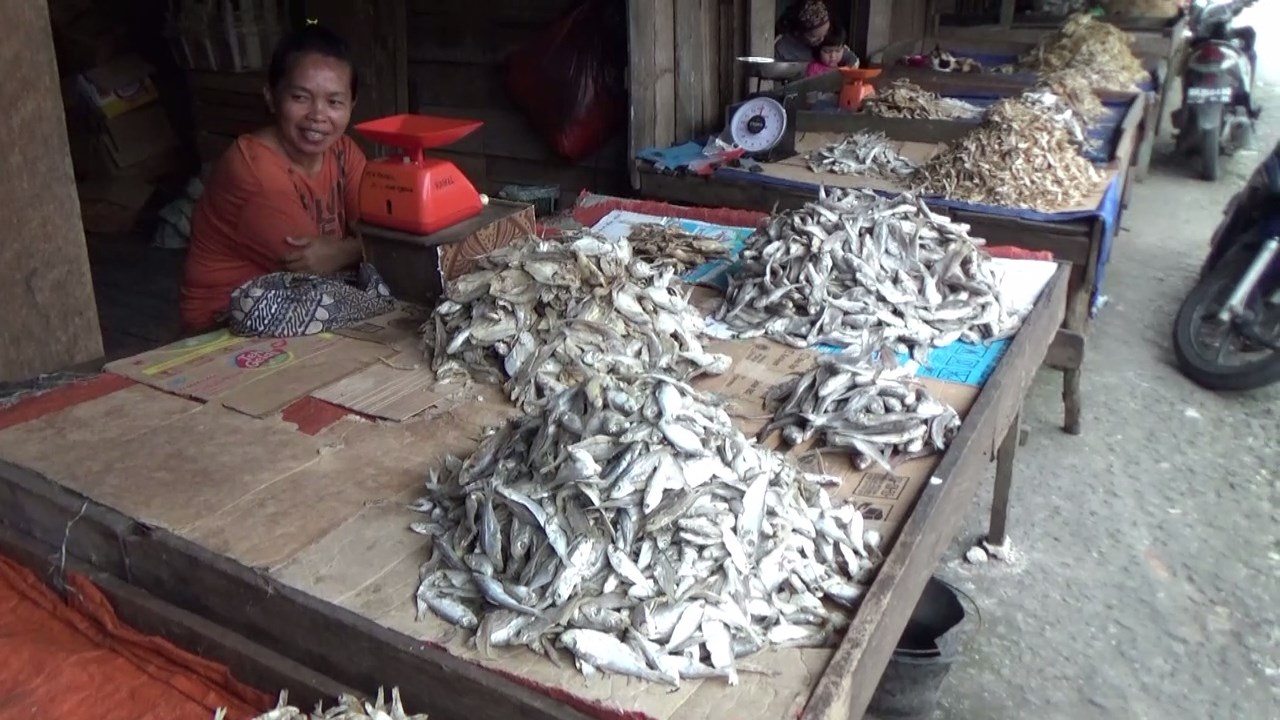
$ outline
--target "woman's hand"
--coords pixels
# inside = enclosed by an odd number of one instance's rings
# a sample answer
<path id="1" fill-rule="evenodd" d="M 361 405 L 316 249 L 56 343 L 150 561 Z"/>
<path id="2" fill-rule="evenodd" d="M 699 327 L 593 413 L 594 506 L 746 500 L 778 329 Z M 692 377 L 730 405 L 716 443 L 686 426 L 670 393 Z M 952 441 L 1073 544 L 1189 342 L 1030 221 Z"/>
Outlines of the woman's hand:
<path id="1" fill-rule="evenodd" d="M 334 273 L 344 269 L 357 262 L 362 256 L 359 240 L 329 236 L 311 238 L 301 238 L 287 237 L 286 242 L 296 250 L 282 257 L 286 271 L 320 275 Z"/>

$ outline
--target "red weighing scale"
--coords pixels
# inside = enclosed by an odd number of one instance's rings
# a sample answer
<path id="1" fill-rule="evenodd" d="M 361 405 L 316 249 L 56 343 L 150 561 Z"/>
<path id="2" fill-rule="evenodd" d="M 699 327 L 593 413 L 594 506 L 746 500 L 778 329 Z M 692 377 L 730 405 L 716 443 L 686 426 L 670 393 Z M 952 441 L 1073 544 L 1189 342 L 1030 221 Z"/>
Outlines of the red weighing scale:
<path id="1" fill-rule="evenodd" d="M 855 112 L 859 111 L 862 103 L 868 98 L 875 95 L 875 89 L 867 81 L 880 75 L 882 71 L 880 68 L 845 68 L 837 68 L 842 76 L 844 83 L 839 98 L 839 108 Z"/>
<path id="2" fill-rule="evenodd" d="M 480 214 L 488 203 L 487 196 L 480 194 L 462 172 L 451 162 L 426 156 L 424 151 L 454 143 L 483 126 L 481 121 L 410 114 L 399 114 L 357 124 L 354 129 L 372 142 L 398 149 L 396 154 L 368 161 L 360 186 L 360 209 L 362 222 L 415 235 L 429 235 Z"/>

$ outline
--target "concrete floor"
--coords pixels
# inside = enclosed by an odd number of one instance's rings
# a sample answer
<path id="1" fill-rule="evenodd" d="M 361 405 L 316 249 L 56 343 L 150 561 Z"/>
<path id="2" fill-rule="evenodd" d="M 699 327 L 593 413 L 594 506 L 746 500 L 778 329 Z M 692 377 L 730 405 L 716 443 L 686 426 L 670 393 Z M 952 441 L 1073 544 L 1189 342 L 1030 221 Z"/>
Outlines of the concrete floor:
<path id="1" fill-rule="evenodd" d="M 989 492 L 976 501 L 967 528 L 950 550 L 938 573 L 972 596 L 981 609 L 981 624 L 946 682 L 938 719 L 1162 718 L 1280 718 L 1280 401 L 1280 386 L 1244 395 L 1218 395 L 1200 389 L 1177 373 L 1170 346 L 1171 320 L 1195 277 L 1223 207 L 1260 160 L 1260 151 L 1233 157 L 1221 182 L 1204 183 L 1166 147 L 1157 157 L 1151 178 L 1137 185 L 1114 250 L 1104 292 L 1111 298 L 1092 326 L 1084 373 L 1085 423 L 1082 437 L 1061 433 L 1060 373 L 1042 370 L 1023 412 L 1030 439 L 1017 458 L 1011 530 L 1015 555 L 1008 563 L 969 564 L 960 556 L 984 535 Z M 1271 149 L 1280 135 L 1280 6 L 1273 2 L 1254 7 L 1246 17 L 1258 30 L 1262 54 L 1259 91 L 1265 108 L 1256 149 Z"/>

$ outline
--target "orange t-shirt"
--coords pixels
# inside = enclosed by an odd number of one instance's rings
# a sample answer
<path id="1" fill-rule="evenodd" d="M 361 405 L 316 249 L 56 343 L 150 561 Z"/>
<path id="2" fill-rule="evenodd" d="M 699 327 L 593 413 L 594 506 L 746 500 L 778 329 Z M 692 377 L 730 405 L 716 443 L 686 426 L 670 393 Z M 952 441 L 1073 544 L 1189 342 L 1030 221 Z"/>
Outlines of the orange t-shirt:
<path id="1" fill-rule="evenodd" d="M 342 235 L 357 222 L 359 182 L 367 160 L 354 141 L 343 135 L 325 155 L 320 170 L 313 177 L 296 168 L 283 154 L 252 135 L 242 135 L 220 158 L 194 211 L 180 302 L 183 325 L 189 332 L 213 327 L 228 308 L 231 290 L 254 278 L 283 270 L 283 258 L 297 249 L 287 243 L 285 238 Z"/>

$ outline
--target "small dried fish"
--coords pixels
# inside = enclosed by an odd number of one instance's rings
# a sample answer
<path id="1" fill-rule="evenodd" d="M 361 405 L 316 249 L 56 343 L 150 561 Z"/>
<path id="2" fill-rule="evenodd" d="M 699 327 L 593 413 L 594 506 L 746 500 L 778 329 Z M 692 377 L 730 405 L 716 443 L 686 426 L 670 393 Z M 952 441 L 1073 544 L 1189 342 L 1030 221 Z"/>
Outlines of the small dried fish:
<path id="1" fill-rule="evenodd" d="M 1094 122 L 1106 114 L 1106 108 L 1093 89 L 1088 74 L 1076 67 L 1069 67 L 1042 75 L 1038 86 L 1060 97 L 1086 124 Z"/>
<path id="2" fill-rule="evenodd" d="M 1072 132 L 1068 123 L 1048 112 L 1033 93 L 1014 98 L 1006 98 L 994 104 L 981 124 L 943 149 L 922 166 L 913 180 L 914 189 L 922 193 L 975 203 L 1053 211 L 1074 206 L 1099 187 L 1104 176 L 1080 153 L 1081 131 Z"/>
<path id="3" fill-rule="evenodd" d="M 503 385 L 518 407 L 533 408 L 539 399 L 576 384 L 588 373 L 643 368 L 669 373 L 681 380 L 728 371 L 729 357 L 705 351 L 700 338 L 705 325 L 703 316 L 687 302 L 687 293 L 670 267 L 655 267 L 633 257 L 627 240 L 613 240 L 589 233 L 579 233 L 552 240 L 535 238 L 497 250 L 479 260 L 479 270 L 451 281 L 431 320 L 422 327 L 424 354 L 430 354 L 432 368 L 441 382 L 464 378 Z"/>
<path id="4" fill-rule="evenodd" d="M 1090 86 L 1119 91 L 1136 89 L 1136 85 L 1150 75 L 1131 49 L 1133 38 L 1110 23 L 1094 18 L 1091 14 L 1081 12 L 1070 15 L 1058 30 L 1045 36 L 1017 61 L 1018 68 L 1045 74 L 1071 68 L 1089 78 Z"/>
<path id="5" fill-rule="evenodd" d="M 910 352 L 923 362 L 929 348 L 964 339 L 974 342 L 1007 336 L 1019 326 L 1020 318 L 1004 306 L 987 255 L 979 249 L 983 241 L 970 237 L 966 226 L 934 213 L 912 194 L 887 199 L 866 190 L 824 190 L 820 199 L 798 210 L 777 214 L 747 240 L 717 316 L 742 337 L 764 335 L 798 348 L 823 343 L 862 353 L 886 346 Z"/>
<path id="6" fill-rule="evenodd" d="M 822 445 L 848 451 L 855 467 L 863 471 L 874 464 L 888 470 L 901 461 L 926 456 L 945 449 L 962 422 L 954 408 L 933 397 L 924 386 L 914 381 L 891 362 L 872 361 L 870 356 L 828 355 L 819 358 L 817 366 L 788 383 L 789 392 L 773 399 L 774 418 L 760 436 L 781 430 L 783 439 L 791 444 L 803 443 L 816 435 Z M 864 533 L 859 529 L 854 535 L 860 539 Z"/>
<path id="7" fill-rule="evenodd" d="M 628 237 L 634 256 L 657 267 L 670 266 L 679 276 L 710 261 L 730 257 L 730 248 L 722 238 L 687 232 L 675 224 L 642 223 L 633 225 Z"/>
<path id="8" fill-rule="evenodd" d="M 878 87 L 875 94 L 863 101 L 862 112 L 884 117 L 924 119 L 966 119 L 977 118 L 982 115 L 982 109 L 976 105 L 951 98 L 942 97 L 935 93 L 928 91 L 905 79 L 898 79 L 886 87 Z"/>
<path id="9" fill-rule="evenodd" d="M 426 485 L 427 501 L 416 503 L 430 518 L 432 554 L 421 573 L 426 595 L 450 594 L 471 612 L 439 614 L 444 621 L 457 624 L 461 616 L 479 618 L 476 646 L 522 645 L 552 657 L 564 647 L 585 675 L 605 671 L 675 685 L 683 678 L 720 678 L 736 684 L 740 667 L 735 659 L 762 649 L 775 626 L 786 623 L 787 631 L 776 634 L 787 644 L 821 645 L 835 640 L 830 628 L 843 627 L 882 557 L 867 551 L 861 513 L 853 504 L 835 506 L 824 488 L 786 456 L 758 445 L 737 431 L 722 403 L 667 375 L 588 375 L 582 383 L 540 401 L 534 411 L 500 426 L 466 461 L 446 461 Z M 616 427 L 606 430 L 600 420 L 620 394 L 629 396 L 631 409 Z M 483 542 L 476 517 L 492 504 L 495 542 Z M 584 474 L 575 458 L 585 451 L 597 463 Z M 820 531 L 829 552 L 819 551 L 814 539 Z M 595 392 L 611 399 L 602 407 L 591 400 Z"/>
<path id="10" fill-rule="evenodd" d="M 397 686 L 392 689 L 389 702 L 384 699 L 383 689 L 379 688 L 374 702 L 363 701 L 351 695 L 341 695 L 336 706 L 326 710 L 319 704 L 310 714 L 288 704 L 288 691 L 281 691 L 276 708 L 251 719 L 255 720 L 428 720 L 427 714 L 410 714 L 405 711 Z M 224 720 L 226 716 L 226 708 L 218 708 L 214 715 L 214 720 Z"/>
<path id="11" fill-rule="evenodd" d="M 915 163 L 899 154 L 897 145 L 880 132 L 862 131 L 845 137 L 839 141 L 817 149 L 808 155 L 807 160 L 810 169 L 815 172 L 827 172 L 844 175 L 857 175 L 892 178 L 905 178 L 914 173 L 917 167 Z"/>

